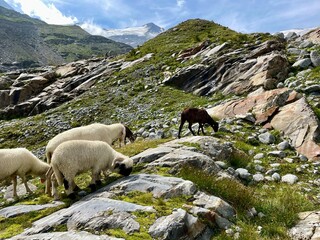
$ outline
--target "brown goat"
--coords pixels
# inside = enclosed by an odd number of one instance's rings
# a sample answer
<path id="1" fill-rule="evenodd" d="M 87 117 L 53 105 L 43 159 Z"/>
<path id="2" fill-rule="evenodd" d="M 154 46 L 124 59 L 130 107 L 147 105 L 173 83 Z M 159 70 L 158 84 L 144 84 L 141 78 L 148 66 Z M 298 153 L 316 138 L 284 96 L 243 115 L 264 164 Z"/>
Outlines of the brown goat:
<path id="1" fill-rule="evenodd" d="M 195 123 L 199 123 L 198 134 L 199 136 L 200 127 L 204 135 L 203 124 L 208 123 L 213 129 L 216 133 L 218 131 L 219 125 L 216 121 L 212 119 L 205 109 L 191 108 L 186 108 L 181 114 L 181 120 L 178 134 L 178 138 L 180 138 L 180 134 L 183 126 L 186 120 L 189 124 L 188 128 L 194 136 L 195 134 L 192 129 L 192 124 Z"/>

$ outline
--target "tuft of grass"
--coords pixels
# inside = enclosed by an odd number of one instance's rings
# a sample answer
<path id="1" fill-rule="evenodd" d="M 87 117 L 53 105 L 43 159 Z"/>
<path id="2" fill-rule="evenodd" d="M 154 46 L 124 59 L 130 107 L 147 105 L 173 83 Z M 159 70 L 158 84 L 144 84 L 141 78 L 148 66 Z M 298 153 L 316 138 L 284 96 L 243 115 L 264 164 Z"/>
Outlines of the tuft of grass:
<path id="1" fill-rule="evenodd" d="M 227 159 L 227 160 L 232 167 L 237 168 L 246 168 L 251 161 L 251 157 L 248 156 L 245 152 L 239 151 L 234 151 L 234 152 L 231 157 L 232 158 Z M 241 144 L 245 144 L 242 146 L 247 146 L 247 144 L 243 143 Z M 240 149 L 242 148 L 237 147 Z"/>
<path id="2" fill-rule="evenodd" d="M 193 182 L 202 190 L 219 197 L 230 203 L 233 206 L 239 211 L 243 211 L 252 207 L 255 203 L 255 199 L 253 196 L 254 191 L 249 187 L 247 187 L 233 179 L 224 178 L 220 179 L 217 178 L 200 170 L 197 170 L 193 168 L 188 166 L 184 166 L 181 170 L 179 174 L 183 179 L 189 180 Z"/>

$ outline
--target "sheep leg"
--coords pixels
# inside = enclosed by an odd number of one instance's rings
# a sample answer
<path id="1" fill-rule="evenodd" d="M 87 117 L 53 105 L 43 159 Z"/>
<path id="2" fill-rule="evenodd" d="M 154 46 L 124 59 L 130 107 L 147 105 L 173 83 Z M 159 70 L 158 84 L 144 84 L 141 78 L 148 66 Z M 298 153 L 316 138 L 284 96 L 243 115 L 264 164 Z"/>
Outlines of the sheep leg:
<path id="1" fill-rule="evenodd" d="M 198 131 L 198 135 L 200 135 L 200 130 L 201 128 L 203 134 L 204 136 L 203 125 L 202 123 L 197 123 L 199 124 Z"/>
<path id="2" fill-rule="evenodd" d="M 52 174 L 50 180 L 51 178 L 52 188 L 52 195 L 54 198 L 54 200 L 59 200 L 59 197 L 57 189 L 58 188 L 58 184 L 54 174 Z"/>
<path id="3" fill-rule="evenodd" d="M 72 198 L 73 197 L 75 186 L 76 188 L 76 185 L 74 181 L 68 181 L 68 188 L 66 190 L 66 194 L 71 197 L 72 194 Z"/>
<path id="4" fill-rule="evenodd" d="M 100 171 L 98 170 L 99 171 L 95 170 L 92 170 L 92 178 L 89 186 L 91 190 L 91 191 L 95 191 L 98 188 L 96 187 L 99 181 L 101 183 L 99 176 L 100 175 Z"/>
<path id="5" fill-rule="evenodd" d="M 122 144 L 124 147 L 125 143 L 125 134 L 123 134 L 119 139 L 119 146 L 120 148 Z"/>
<path id="6" fill-rule="evenodd" d="M 17 176 L 12 176 L 13 186 L 13 196 L 14 198 L 18 198 L 17 192 L 16 187 L 17 189 Z"/>
<path id="7" fill-rule="evenodd" d="M 205 135 L 203 126 L 205 125 L 200 123 L 199 124 L 199 128 L 202 127 L 201 128 L 203 135 Z M 198 132 L 200 130 L 198 128 Z M 199 134 L 200 133 L 198 133 L 198 134 Z"/>
<path id="8" fill-rule="evenodd" d="M 197 135 L 193 132 L 192 127 L 192 123 L 189 123 L 188 127 L 191 132 L 194 136 Z"/>
<path id="9" fill-rule="evenodd" d="M 180 138 L 180 134 L 184 124 L 186 120 L 182 119 L 181 118 L 181 122 L 179 127 L 178 138 Z"/>
<path id="10" fill-rule="evenodd" d="M 29 193 L 33 193 L 32 192 L 27 183 L 26 177 L 24 176 L 22 177 L 20 176 L 22 180 L 27 192 Z"/>
<path id="11" fill-rule="evenodd" d="M 47 172 L 46 175 L 46 179 L 45 194 L 48 194 L 46 195 L 51 196 L 51 184 L 54 184 L 50 181 L 52 181 L 51 179 L 53 176 L 53 170 L 51 166 L 50 168 Z M 55 181 L 57 180 L 54 177 Z"/>

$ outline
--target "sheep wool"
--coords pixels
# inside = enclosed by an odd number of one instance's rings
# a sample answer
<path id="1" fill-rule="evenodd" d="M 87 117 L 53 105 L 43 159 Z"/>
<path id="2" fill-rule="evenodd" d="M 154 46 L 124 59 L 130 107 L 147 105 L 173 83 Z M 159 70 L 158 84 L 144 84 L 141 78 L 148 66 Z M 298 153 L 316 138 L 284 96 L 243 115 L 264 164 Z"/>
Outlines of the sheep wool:
<path id="1" fill-rule="evenodd" d="M 18 197 L 16 192 L 17 178 L 18 175 L 21 178 L 25 186 L 27 192 L 31 192 L 27 184 L 26 176 L 29 175 L 40 176 L 44 181 L 46 173 L 50 167 L 50 165 L 44 162 L 39 159 L 33 154 L 28 150 L 24 148 L 15 148 L 11 149 L 0 149 L 0 180 L 10 177 L 13 179 L 13 193 L 14 197 Z"/>
<path id="2" fill-rule="evenodd" d="M 72 140 L 60 144 L 53 153 L 51 164 L 56 180 L 53 178 L 52 185 L 52 193 L 56 198 L 57 194 L 56 187 L 56 182 L 60 185 L 64 184 L 68 195 L 72 194 L 74 189 L 76 186 L 74 179 L 77 174 L 90 170 L 92 171 L 92 177 L 91 184 L 94 185 L 100 180 L 100 175 L 101 171 L 109 170 L 127 176 L 132 172 L 133 160 L 126 156 L 116 151 L 108 144 L 102 141 Z"/>
<path id="3" fill-rule="evenodd" d="M 111 145 L 114 140 L 120 139 L 120 147 L 122 142 L 124 144 L 126 133 L 126 128 L 123 124 L 119 123 L 108 125 L 98 123 L 94 123 L 89 125 L 75 128 L 68 130 L 57 135 L 49 141 L 46 147 L 46 155 L 47 161 L 50 165 L 52 155 L 56 148 L 62 143 L 66 141 L 73 140 L 82 140 L 101 141 L 105 142 Z"/>

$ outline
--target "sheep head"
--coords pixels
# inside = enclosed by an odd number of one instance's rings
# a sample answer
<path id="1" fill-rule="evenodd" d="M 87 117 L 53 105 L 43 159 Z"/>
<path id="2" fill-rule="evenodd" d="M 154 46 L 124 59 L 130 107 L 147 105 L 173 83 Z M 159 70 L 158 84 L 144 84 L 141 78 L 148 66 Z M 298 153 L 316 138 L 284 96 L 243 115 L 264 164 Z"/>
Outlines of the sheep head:
<path id="1" fill-rule="evenodd" d="M 132 171 L 133 165 L 133 160 L 129 158 L 116 158 L 114 161 L 114 171 L 124 176 L 129 176 Z"/>

